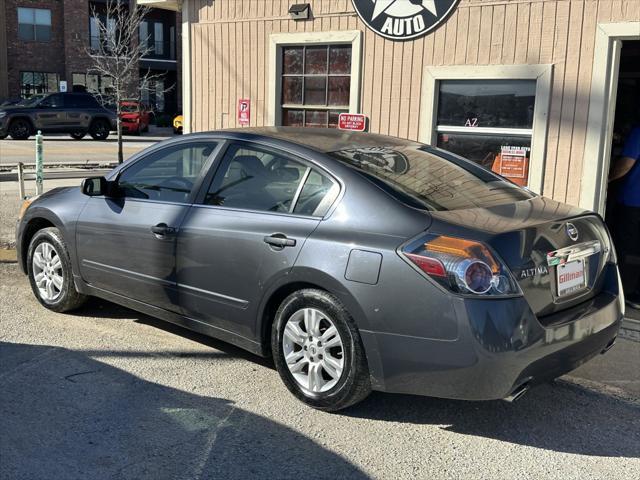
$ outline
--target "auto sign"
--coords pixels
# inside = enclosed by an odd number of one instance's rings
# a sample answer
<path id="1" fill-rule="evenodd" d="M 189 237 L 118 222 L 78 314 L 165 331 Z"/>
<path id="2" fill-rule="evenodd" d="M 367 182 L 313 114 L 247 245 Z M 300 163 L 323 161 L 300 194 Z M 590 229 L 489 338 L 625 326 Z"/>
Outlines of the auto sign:
<path id="1" fill-rule="evenodd" d="M 365 0 L 352 0 L 353 6 L 364 23 L 377 34 L 389 39 L 401 41 L 418 38 L 437 28 L 452 12 L 460 0 Z"/>

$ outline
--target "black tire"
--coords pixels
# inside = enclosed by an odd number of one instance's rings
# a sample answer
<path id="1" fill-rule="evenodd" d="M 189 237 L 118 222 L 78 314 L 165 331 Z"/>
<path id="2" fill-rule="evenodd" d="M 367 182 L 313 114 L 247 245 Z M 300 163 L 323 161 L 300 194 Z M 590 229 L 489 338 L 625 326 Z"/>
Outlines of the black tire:
<path id="1" fill-rule="evenodd" d="M 12 139 L 19 140 L 24 140 L 28 139 L 32 132 L 32 127 L 29 121 L 22 118 L 18 118 L 11 122 L 8 129 L 8 133 Z"/>
<path id="2" fill-rule="evenodd" d="M 8 134 L 3 134 L 1 135 L 0 136 L 0 140 L 2 140 L 6 138 L 7 138 Z"/>
<path id="3" fill-rule="evenodd" d="M 89 129 L 89 133 L 94 140 L 105 140 L 109 136 L 110 130 L 110 125 L 108 121 L 104 119 L 95 119 L 91 124 Z"/>
<path id="4" fill-rule="evenodd" d="M 80 140 L 86 136 L 86 132 L 74 132 L 70 133 L 71 138 L 75 139 L 76 140 Z"/>
<path id="5" fill-rule="evenodd" d="M 314 289 L 305 289 L 293 293 L 284 300 L 276 312 L 271 334 L 271 345 L 275 365 L 285 385 L 298 399 L 316 409 L 327 411 L 337 411 L 348 407 L 366 398 L 371 391 L 369 372 L 363 345 L 357 328 L 349 313 L 337 298 L 325 291 Z M 343 371 L 336 384 L 326 392 L 313 392 L 303 388 L 293 376 L 287 365 L 283 348 L 284 329 L 289 319 L 297 312 L 306 308 L 313 308 L 329 318 L 338 331 L 342 341 Z"/>
<path id="6" fill-rule="evenodd" d="M 87 297 L 76 290 L 74 282 L 69 252 L 65 242 L 58 228 L 50 227 L 38 231 L 33 237 L 30 243 L 27 254 L 27 270 L 30 283 L 35 296 L 42 305 L 51 310 L 58 312 L 65 312 L 78 308 L 86 301 Z M 61 268 L 61 276 L 63 280 L 62 287 L 58 290 L 57 297 L 50 299 L 45 298 L 41 292 L 36 282 L 34 270 L 34 257 L 36 254 L 36 250 L 40 245 L 45 243 L 49 244 L 54 250 L 60 260 Z"/>

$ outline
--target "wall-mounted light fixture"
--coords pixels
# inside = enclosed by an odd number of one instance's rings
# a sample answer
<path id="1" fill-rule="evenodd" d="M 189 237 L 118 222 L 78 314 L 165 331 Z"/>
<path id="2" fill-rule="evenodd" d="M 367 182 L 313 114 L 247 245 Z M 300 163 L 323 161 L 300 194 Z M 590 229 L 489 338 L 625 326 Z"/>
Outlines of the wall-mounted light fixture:
<path id="1" fill-rule="evenodd" d="M 311 16 L 311 9 L 309 3 L 302 3 L 298 4 L 294 4 L 289 7 L 289 13 L 292 19 L 297 21 L 300 20 L 308 20 Z"/>

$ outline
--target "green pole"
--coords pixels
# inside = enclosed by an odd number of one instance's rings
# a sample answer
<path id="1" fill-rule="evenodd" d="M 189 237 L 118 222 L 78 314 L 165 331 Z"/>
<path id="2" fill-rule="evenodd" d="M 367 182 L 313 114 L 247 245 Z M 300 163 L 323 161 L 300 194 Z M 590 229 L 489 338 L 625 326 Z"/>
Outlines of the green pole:
<path id="1" fill-rule="evenodd" d="M 36 142 L 36 195 L 41 195 L 43 192 L 43 137 L 41 131 L 38 131 L 35 138 Z"/>

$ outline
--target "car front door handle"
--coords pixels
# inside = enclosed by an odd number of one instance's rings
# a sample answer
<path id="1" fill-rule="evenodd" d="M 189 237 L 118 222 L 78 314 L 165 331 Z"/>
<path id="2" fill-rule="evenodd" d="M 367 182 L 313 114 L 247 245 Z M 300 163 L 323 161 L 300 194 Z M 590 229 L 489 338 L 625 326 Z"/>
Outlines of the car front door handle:
<path id="1" fill-rule="evenodd" d="M 159 236 L 163 236 L 171 234 L 173 234 L 176 232 L 176 228 L 172 227 L 170 227 L 166 224 L 165 223 L 161 223 L 151 227 L 151 232 L 155 235 Z"/>
<path id="2" fill-rule="evenodd" d="M 263 237 L 264 242 L 274 247 L 281 249 L 285 247 L 292 247 L 296 245 L 296 240 L 288 238 L 283 234 L 275 234 Z"/>

